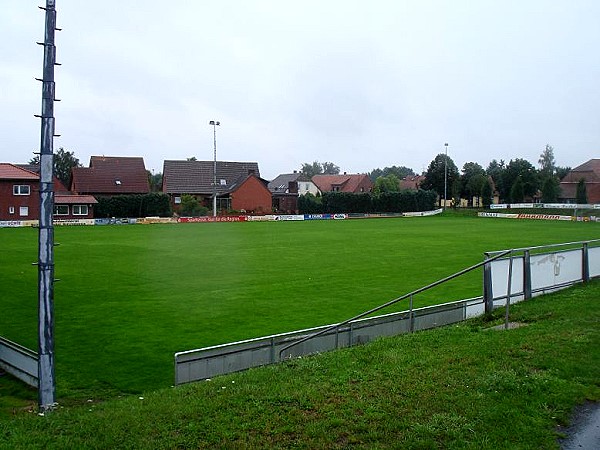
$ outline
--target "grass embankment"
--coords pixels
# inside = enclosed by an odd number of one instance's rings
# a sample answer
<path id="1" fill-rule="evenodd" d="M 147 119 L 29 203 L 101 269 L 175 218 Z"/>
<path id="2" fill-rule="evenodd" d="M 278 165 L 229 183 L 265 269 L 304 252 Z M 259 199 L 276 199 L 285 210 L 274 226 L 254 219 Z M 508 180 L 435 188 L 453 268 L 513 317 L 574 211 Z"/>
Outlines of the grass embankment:
<path id="1" fill-rule="evenodd" d="M 56 269 L 55 302 L 56 374 L 59 401 L 103 393 L 106 398 L 123 393 L 139 393 L 172 385 L 174 352 L 338 322 L 481 261 L 483 251 L 571 241 L 600 237 L 600 227 L 594 223 L 514 221 L 451 216 L 450 212 L 436 217 L 363 220 L 268 223 L 233 223 L 56 228 Z M 30 264 L 37 259 L 37 229 L 0 229 L 0 311 L 0 335 L 31 348 L 37 348 L 37 268 Z M 416 307 L 481 295 L 481 271 L 477 271 L 415 298 Z"/>
<path id="2" fill-rule="evenodd" d="M 558 448 L 555 427 L 567 424 L 573 407 L 584 400 L 600 401 L 600 281 L 512 306 L 510 319 L 527 325 L 510 331 L 488 331 L 484 329 L 502 321 L 503 311 L 498 310 L 495 321 L 487 322 L 482 318 L 443 328 L 379 340 L 364 346 L 341 350 L 152 393 L 99 403 L 93 398 L 79 406 L 61 408 L 45 417 L 21 411 L 0 420 L 0 448 L 347 448 L 475 448 L 479 449 L 520 448 Z"/>

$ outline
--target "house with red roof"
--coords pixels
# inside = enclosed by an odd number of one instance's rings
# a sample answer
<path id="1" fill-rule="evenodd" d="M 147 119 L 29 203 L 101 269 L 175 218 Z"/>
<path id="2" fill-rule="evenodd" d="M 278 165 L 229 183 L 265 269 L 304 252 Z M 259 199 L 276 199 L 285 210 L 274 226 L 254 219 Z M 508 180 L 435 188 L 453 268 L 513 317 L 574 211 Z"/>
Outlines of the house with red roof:
<path id="1" fill-rule="evenodd" d="M 409 175 L 400 180 L 399 186 L 400 190 L 419 190 L 421 185 L 425 179 L 425 175 Z"/>
<path id="2" fill-rule="evenodd" d="M 322 174 L 320 175 L 314 175 L 312 181 L 321 192 L 336 192 L 359 193 L 367 193 L 372 191 L 373 183 L 367 174 L 349 174 L 343 173 L 345 174 L 331 175 Z"/>
<path id="3" fill-rule="evenodd" d="M 39 220 L 40 206 L 39 185 L 40 179 L 39 172 L 39 166 L 21 165 L 6 163 L 0 163 L 0 221 L 20 221 Z M 97 203 L 96 199 L 89 195 L 75 195 L 67 191 L 61 183 L 54 176 L 54 219 L 88 219 L 93 218 L 93 205 Z"/>
<path id="4" fill-rule="evenodd" d="M 572 169 L 561 181 L 560 184 L 561 193 L 558 200 L 567 203 L 576 203 L 576 198 L 577 186 L 582 179 L 584 180 L 589 204 L 596 204 L 600 203 L 600 159 L 592 159 Z"/>
<path id="5" fill-rule="evenodd" d="M 142 157 L 119 157 L 91 156 L 89 167 L 73 167 L 72 172 L 72 180 L 70 188 L 73 193 L 97 196 L 111 196 L 137 194 L 146 194 L 150 192 L 150 186 L 147 171 Z"/>
<path id="6" fill-rule="evenodd" d="M 263 214 L 271 212 L 272 206 L 272 200 L 271 193 L 267 187 L 268 182 L 260 177 L 258 162 L 243 162 L 217 161 L 215 170 L 215 161 L 164 160 L 162 191 L 170 196 L 173 209 L 177 213 L 183 195 L 191 195 L 197 198 L 201 204 L 212 210 L 212 198 L 216 194 L 218 211 L 245 211 L 250 213 Z"/>

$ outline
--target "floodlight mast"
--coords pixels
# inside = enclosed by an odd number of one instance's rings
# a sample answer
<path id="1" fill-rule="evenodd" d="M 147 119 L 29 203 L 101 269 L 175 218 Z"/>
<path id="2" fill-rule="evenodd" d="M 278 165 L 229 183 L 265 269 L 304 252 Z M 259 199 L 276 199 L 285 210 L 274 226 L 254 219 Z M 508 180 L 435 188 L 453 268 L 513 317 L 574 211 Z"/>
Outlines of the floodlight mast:
<path id="1" fill-rule="evenodd" d="M 213 188 L 212 192 L 213 196 L 213 217 L 216 217 L 217 213 L 217 192 L 216 194 L 217 186 L 217 178 L 216 174 L 217 170 L 217 158 L 216 135 L 216 126 L 221 126 L 219 121 L 210 120 L 208 124 L 213 126 L 214 150 L 213 178 Z"/>
<path id="2" fill-rule="evenodd" d="M 444 143 L 445 149 L 444 170 L 444 202 L 443 209 L 445 212 L 447 200 L 447 172 L 448 152 L 448 143 Z"/>
<path id="3" fill-rule="evenodd" d="M 41 411 L 49 410 L 55 406 L 55 395 L 56 389 L 54 363 L 54 307 L 53 303 L 54 287 L 54 240 L 53 217 L 54 202 L 53 173 L 53 141 L 55 130 L 54 108 L 55 92 L 54 71 L 56 52 L 54 37 L 56 29 L 56 19 L 55 0 L 46 0 L 46 7 L 39 7 L 45 11 L 45 35 L 44 42 L 39 44 L 44 46 L 44 52 L 42 100 L 41 123 L 40 169 L 40 185 L 39 189 L 40 201 L 39 228 L 38 264 L 38 292 L 39 296 L 38 311 L 38 403 Z"/>

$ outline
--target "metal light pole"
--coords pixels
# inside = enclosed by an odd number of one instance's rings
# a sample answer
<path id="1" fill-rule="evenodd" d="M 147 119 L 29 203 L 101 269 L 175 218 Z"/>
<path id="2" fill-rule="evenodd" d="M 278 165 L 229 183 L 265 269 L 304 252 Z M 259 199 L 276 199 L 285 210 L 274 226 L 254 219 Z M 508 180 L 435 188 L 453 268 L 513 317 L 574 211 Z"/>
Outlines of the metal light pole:
<path id="1" fill-rule="evenodd" d="M 448 143 L 445 143 L 445 151 L 444 172 L 444 201 L 443 210 L 445 211 L 446 207 L 447 197 L 447 169 L 448 149 Z"/>
<path id="2" fill-rule="evenodd" d="M 217 179 L 216 175 L 217 167 L 217 158 L 216 135 L 216 126 L 221 126 L 219 121 L 210 120 L 208 124 L 213 126 L 214 148 L 214 154 L 213 177 L 213 217 L 216 217 L 217 213 L 217 195 L 216 191 L 217 187 L 216 181 Z"/>
<path id="3" fill-rule="evenodd" d="M 46 0 L 46 7 L 39 7 L 45 11 L 45 37 L 44 42 L 39 44 L 44 46 L 43 78 L 38 80 L 43 83 L 42 94 L 42 110 L 40 115 L 35 115 L 41 119 L 40 172 L 40 203 L 38 253 L 38 389 L 38 402 L 41 412 L 52 409 L 55 405 L 54 334 L 54 241 L 53 214 L 54 205 L 53 170 L 53 141 L 55 130 L 54 105 L 55 97 L 54 67 L 56 63 L 56 50 L 54 42 L 56 27 L 56 13 L 54 0 Z"/>

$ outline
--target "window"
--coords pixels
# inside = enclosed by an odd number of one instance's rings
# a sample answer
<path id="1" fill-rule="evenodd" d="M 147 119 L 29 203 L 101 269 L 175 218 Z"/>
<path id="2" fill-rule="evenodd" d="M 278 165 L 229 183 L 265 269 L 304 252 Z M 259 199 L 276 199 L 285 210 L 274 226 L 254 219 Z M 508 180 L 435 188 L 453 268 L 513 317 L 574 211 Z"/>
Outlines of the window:
<path id="1" fill-rule="evenodd" d="M 13 195 L 30 195 L 30 186 L 28 185 L 13 185 Z"/>
<path id="2" fill-rule="evenodd" d="M 19 208 L 21 209 L 20 210 L 19 215 L 23 217 L 29 216 L 28 215 L 28 208 L 27 206 L 23 206 Z"/>
<path id="3" fill-rule="evenodd" d="M 73 205 L 72 209 L 73 213 L 73 215 L 88 215 L 88 206 L 86 205 Z"/>
<path id="4" fill-rule="evenodd" d="M 181 204 L 181 197 L 177 196 L 175 197 L 174 198 L 174 203 L 177 204 Z"/>
<path id="5" fill-rule="evenodd" d="M 68 205 L 55 205 L 54 208 L 54 214 L 57 215 L 68 215 L 69 213 L 69 209 Z"/>
<path id="6" fill-rule="evenodd" d="M 116 179 L 115 181 L 115 185 L 121 185 L 122 183 L 120 179 Z"/>
<path id="7" fill-rule="evenodd" d="M 9 209 L 9 214 L 15 214 L 15 210 L 14 206 L 10 206 Z"/>
<path id="8" fill-rule="evenodd" d="M 220 179 L 220 185 L 223 186 L 227 184 L 225 179 Z"/>

